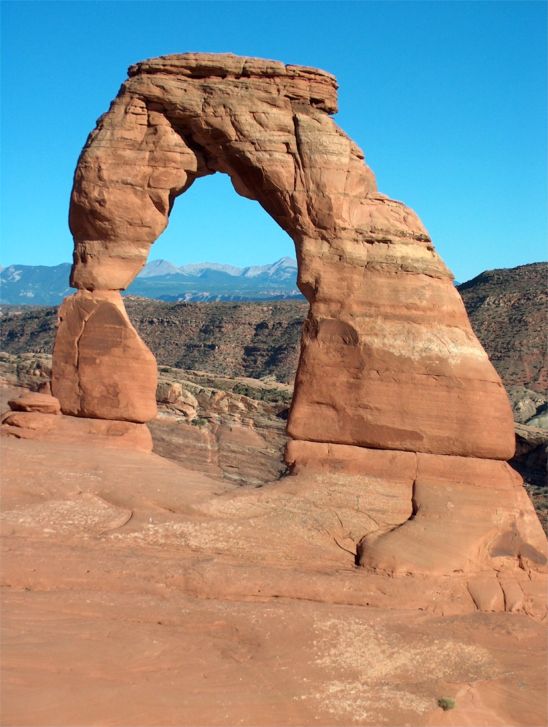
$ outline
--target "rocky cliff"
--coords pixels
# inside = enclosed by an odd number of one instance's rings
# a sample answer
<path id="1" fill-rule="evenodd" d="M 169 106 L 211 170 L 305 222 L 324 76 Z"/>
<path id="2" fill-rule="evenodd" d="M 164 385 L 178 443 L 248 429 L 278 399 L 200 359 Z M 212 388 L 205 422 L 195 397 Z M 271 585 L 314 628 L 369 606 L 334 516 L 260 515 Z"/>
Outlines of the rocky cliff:
<path id="1" fill-rule="evenodd" d="M 548 339 L 546 335 L 546 319 L 548 308 L 548 263 L 535 263 L 508 269 L 497 269 L 483 272 L 475 278 L 459 286 L 458 289 L 464 301 L 473 327 L 507 387 L 522 386 L 544 394 L 548 389 Z"/>

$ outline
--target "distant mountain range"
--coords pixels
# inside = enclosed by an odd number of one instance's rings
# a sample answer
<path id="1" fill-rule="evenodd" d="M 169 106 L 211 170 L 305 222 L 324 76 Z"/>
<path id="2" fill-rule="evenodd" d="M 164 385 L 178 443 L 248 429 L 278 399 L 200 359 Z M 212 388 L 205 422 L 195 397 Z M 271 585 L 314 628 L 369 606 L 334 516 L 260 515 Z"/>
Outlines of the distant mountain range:
<path id="1" fill-rule="evenodd" d="M 206 262 L 177 266 L 167 260 L 155 260 L 147 264 L 124 294 L 161 300 L 169 302 L 184 301 L 237 301 L 298 299 L 302 297 L 296 285 L 297 269 L 296 259 L 285 257 L 271 264 L 241 268 L 230 265 Z M 35 266 L 13 265 L 0 270 L 0 303 L 16 305 L 57 305 L 73 291 L 69 286 L 70 264 L 65 263 L 55 266 Z"/>
<path id="2" fill-rule="evenodd" d="M 62 299 L 73 291 L 69 286 L 69 278 L 71 265 L 67 263 L 54 266 L 35 266 L 13 265 L 0 270 L 0 303 L 6 304 L 29 305 L 57 305 Z"/>

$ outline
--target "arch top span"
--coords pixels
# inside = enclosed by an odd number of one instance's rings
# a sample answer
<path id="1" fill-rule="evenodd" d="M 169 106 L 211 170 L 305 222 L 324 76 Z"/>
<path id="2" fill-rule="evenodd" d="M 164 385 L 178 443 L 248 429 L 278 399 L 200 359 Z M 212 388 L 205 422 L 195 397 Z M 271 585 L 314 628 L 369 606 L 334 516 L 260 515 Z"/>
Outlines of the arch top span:
<path id="1" fill-rule="evenodd" d="M 146 74 L 156 74 L 173 75 L 192 79 L 253 80 L 265 79 L 273 83 L 277 92 L 312 105 L 330 114 L 338 112 L 337 99 L 338 84 L 334 75 L 316 68 L 291 64 L 285 64 L 279 61 L 240 56 L 228 53 L 223 54 L 184 53 L 163 56 L 138 62 L 128 68 L 128 78 Z"/>
<path id="2" fill-rule="evenodd" d="M 371 265 L 380 257 L 385 267 L 389 263 L 383 248 L 390 242 L 393 264 L 442 277 L 450 275 L 434 250 L 426 231 L 412 210 L 379 194 L 373 173 L 365 163 L 363 151 L 330 118 L 336 110 L 336 81 L 332 75 L 310 68 L 230 55 L 183 54 L 152 59 L 132 66 L 120 92 L 87 141 L 76 170 L 71 201 L 70 224 L 75 240 L 73 286 L 86 289 L 125 289 L 145 263 L 151 245 L 165 228 L 173 201 L 199 177 L 216 172 L 228 173 L 238 194 L 258 201 L 293 239 L 301 262 L 311 257 L 303 248 L 323 257 L 347 255 L 351 247 L 353 257 Z M 305 295 L 318 284 L 316 273 L 301 264 L 299 282 Z"/>

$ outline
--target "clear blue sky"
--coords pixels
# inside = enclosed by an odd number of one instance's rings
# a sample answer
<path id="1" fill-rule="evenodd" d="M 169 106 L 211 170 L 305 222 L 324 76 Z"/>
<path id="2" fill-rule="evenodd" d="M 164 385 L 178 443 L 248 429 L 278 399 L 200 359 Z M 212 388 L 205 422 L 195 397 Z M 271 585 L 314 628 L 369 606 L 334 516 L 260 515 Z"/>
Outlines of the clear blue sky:
<path id="1" fill-rule="evenodd" d="M 461 282 L 487 268 L 512 266 L 546 258 L 547 151 L 546 2 L 517 1 L 347 2 L 252 2 L 142 2 L 128 1 L 6 2 L 2 4 L 2 151 L 1 264 L 56 264 L 71 259 L 72 243 L 67 224 L 68 203 L 75 162 L 87 136 L 125 78 L 128 65 L 143 58 L 185 51 L 230 52 L 316 66 L 337 74 L 340 86 L 338 124 L 362 146 L 382 192 L 413 206 L 427 226 L 441 255 Z M 290 240 L 256 203 L 237 197 L 227 179 L 217 175 L 198 181 L 175 205 L 170 226 L 154 247 L 150 259 L 166 258 L 178 264 L 210 260 L 240 265 L 269 262 L 294 251 Z"/>

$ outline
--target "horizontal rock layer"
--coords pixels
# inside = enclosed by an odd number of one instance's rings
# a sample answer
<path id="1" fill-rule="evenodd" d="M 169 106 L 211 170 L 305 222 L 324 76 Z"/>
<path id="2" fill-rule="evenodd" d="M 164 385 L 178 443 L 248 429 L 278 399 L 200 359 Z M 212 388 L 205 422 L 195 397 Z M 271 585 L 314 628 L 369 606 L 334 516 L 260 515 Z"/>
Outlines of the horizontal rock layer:
<path id="1" fill-rule="evenodd" d="M 152 437 L 146 425 L 125 421 L 118 421 L 31 412 L 14 411 L 5 413 L 0 419 L 0 435 L 21 439 L 42 440 L 70 445 L 91 446 L 147 452 L 152 452 Z"/>

